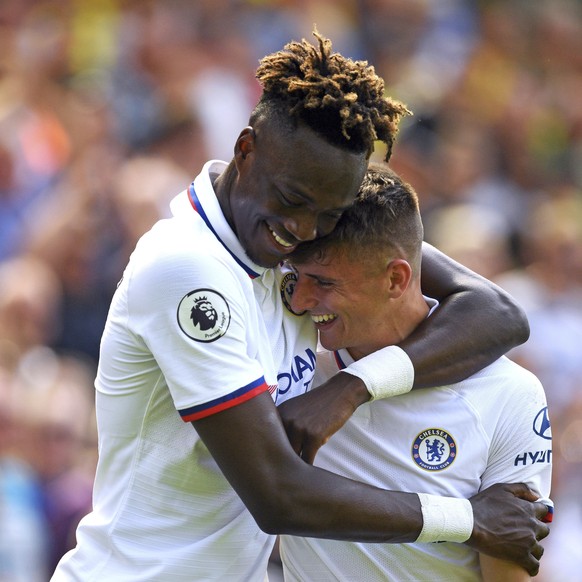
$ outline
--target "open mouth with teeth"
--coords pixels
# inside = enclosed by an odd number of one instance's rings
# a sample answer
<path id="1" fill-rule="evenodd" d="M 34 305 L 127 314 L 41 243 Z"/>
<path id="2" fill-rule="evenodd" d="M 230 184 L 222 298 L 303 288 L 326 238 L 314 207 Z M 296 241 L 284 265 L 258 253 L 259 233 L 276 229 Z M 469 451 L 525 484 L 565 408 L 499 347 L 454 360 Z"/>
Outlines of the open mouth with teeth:
<path id="1" fill-rule="evenodd" d="M 319 325 L 329 323 L 337 318 L 337 315 L 333 314 L 329 314 L 313 315 L 312 313 L 311 318 L 314 323 Z"/>
<path id="2" fill-rule="evenodd" d="M 295 245 L 291 243 L 288 242 L 282 238 L 268 225 L 268 227 L 276 242 L 281 246 L 287 249 L 290 249 L 295 247 Z"/>

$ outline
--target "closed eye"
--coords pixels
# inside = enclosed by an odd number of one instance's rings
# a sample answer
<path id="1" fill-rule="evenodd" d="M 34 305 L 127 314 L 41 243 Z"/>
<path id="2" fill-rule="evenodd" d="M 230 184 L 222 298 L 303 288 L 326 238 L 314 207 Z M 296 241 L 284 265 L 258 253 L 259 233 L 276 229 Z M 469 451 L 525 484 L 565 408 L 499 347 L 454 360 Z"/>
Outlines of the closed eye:
<path id="1" fill-rule="evenodd" d="M 317 277 L 312 277 L 315 281 L 316 285 L 322 288 L 329 288 L 333 287 L 335 283 L 332 281 L 324 279 Z"/>
<path id="2" fill-rule="evenodd" d="M 285 207 L 297 208 L 302 206 L 305 204 L 305 200 L 301 198 L 292 196 L 293 195 L 287 195 L 279 191 L 279 197 Z"/>

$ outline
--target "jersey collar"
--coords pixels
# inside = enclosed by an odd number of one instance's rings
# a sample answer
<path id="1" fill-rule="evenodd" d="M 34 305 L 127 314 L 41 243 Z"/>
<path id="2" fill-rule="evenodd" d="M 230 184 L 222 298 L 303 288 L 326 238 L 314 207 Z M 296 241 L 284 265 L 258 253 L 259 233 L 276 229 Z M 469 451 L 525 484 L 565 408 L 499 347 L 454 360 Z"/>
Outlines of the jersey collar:
<path id="1" fill-rule="evenodd" d="M 342 347 L 342 349 L 334 351 L 333 355 L 338 368 L 338 370 L 342 370 L 354 362 L 354 360 L 346 349 Z"/>
<path id="2" fill-rule="evenodd" d="M 201 172 L 188 188 L 187 193 L 191 206 L 200 216 L 219 241 L 231 255 L 234 259 L 247 273 L 253 279 L 262 275 L 267 269 L 256 264 L 249 258 L 235 234 L 230 227 L 221 209 L 211 182 L 210 174 L 220 174 L 226 169 L 227 163 L 217 160 L 211 160 L 205 164 Z"/>

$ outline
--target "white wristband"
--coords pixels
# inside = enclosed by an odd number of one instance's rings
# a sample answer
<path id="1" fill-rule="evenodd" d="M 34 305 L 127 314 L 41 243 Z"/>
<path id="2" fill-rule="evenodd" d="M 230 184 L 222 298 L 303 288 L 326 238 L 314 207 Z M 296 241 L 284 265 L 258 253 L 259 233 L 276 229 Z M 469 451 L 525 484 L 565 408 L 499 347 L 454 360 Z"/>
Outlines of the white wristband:
<path id="1" fill-rule="evenodd" d="M 470 501 L 466 499 L 446 497 L 419 493 L 423 518 L 423 527 L 416 542 L 455 542 L 462 543 L 468 540 L 472 533 L 474 522 L 472 507 Z"/>
<path id="2" fill-rule="evenodd" d="M 343 370 L 362 379 L 365 383 L 372 400 L 386 398 L 406 393 L 411 390 L 414 380 L 414 368 L 412 362 L 406 352 L 397 346 L 387 346 L 349 365 Z"/>

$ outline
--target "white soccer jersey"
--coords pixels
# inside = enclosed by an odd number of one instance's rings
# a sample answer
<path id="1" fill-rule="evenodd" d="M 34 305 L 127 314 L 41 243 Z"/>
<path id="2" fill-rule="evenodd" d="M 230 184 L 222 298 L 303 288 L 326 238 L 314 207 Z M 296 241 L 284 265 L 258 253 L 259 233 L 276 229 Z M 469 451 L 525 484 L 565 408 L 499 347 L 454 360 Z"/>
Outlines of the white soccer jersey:
<path id="1" fill-rule="evenodd" d="M 551 470 L 551 433 L 544 391 L 537 377 L 504 357 L 463 382 L 435 389 L 413 391 L 405 395 L 361 405 L 348 422 L 318 452 L 315 464 L 336 473 L 386 489 L 468 498 L 491 485 L 500 482 L 525 482 L 543 497 L 549 497 Z M 340 581 L 441 582 L 454 580 L 469 582 L 481 579 L 477 553 L 467 545 L 454 543 L 380 544 L 349 543 L 330 540 L 282 536 L 281 551 L 287 581 Z M 319 385 L 353 361 L 345 350 L 318 353 L 315 386 Z"/>
<path id="2" fill-rule="evenodd" d="M 99 461 L 95 482 L 93 511 L 83 519 L 77 533 L 78 546 L 64 557 L 52 579 L 56 581 L 108 582 L 151 581 L 168 582 L 182 580 L 263 581 L 274 538 L 263 533 L 223 475 L 189 422 L 238 404 L 268 389 L 279 400 L 305 391 L 313 376 L 315 364 L 315 330 L 309 318 L 293 315 L 282 300 L 290 280 L 284 271 L 263 269 L 250 261 L 222 214 L 208 175 L 224 171 L 224 162 L 209 162 L 188 190 L 177 196 L 171 204 L 173 217 L 159 222 L 139 241 L 113 299 L 102 340 L 100 362 L 96 382 L 96 400 L 99 435 Z"/>

